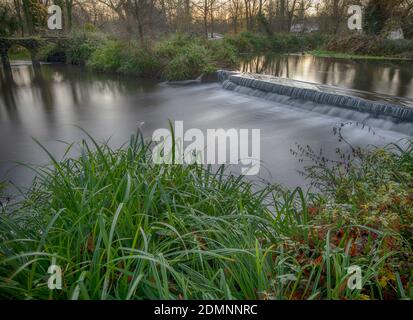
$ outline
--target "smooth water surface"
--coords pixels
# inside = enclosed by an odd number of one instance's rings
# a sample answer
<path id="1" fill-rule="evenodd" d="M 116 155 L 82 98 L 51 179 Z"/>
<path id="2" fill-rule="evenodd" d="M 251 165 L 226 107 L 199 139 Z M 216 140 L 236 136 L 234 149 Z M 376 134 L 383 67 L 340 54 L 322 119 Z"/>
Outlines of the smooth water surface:
<path id="1" fill-rule="evenodd" d="M 406 98 L 413 98 L 413 61 L 387 61 L 365 60 L 357 60 L 330 58 L 321 58 L 306 54 L 306 55 L 295 54 L 289 55 L 246 57 L 240 65 L 240 71 L 265 74 L 298 80 L 363 91 Z"/>

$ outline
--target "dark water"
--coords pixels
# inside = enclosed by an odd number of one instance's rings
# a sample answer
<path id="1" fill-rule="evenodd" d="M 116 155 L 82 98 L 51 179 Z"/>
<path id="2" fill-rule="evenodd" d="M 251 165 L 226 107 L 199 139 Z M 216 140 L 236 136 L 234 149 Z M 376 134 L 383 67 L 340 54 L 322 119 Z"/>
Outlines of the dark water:
<path id="1" fill-rule="evenodd" d="M 43 65 L 40 70 L 34 70 L 30 64 L 14 64 L 11 75 L 1 74 L 0 93 L 0 180 L 6 178 L 19 185 L 28 183 L 32 177 L 31 172 L 22 167 L 15 167 L 15 161 L 36 164 L 46 163 L 48 159 L 44 152 L 32 141 L 33 136 L 58 157 L 62 156 L 67 146 L 62 141 L 69 143 L 83 139 L 84 135 L 74 124 L 87 130 L 100 141 L 110 139 L 112 146 L 119 146 L 128 139 L 129 135 L 135 132 L 138 124 L 144 123 L 143 128 L 149 137 L 155 129 L 168 127 L 168 120 L 184 120 L 184 129 L 197 128 L 202 130 L 220 128 L 261 129 L 261 177 L 272 182 L 278 182 L 289 186 L 304 185 L 303 179 L 297 171 L 302 165 L 290 154 L 290 149 L 297 143 L 311 146 L 316 150 L 323 148 L 326 156 L 333 156 L 338 143 L 337 137 L 332 134 L 334 126 L 344 121 L 338 113 L 326 115 L 292 106 L 260 99 L 224 90 L 219 83 L 180 87 L 174 87 L 149 81 L 111 75 L 92 73 L 77 67 L 58 65 Z M 397 133 L 394 129 L 408 133 L 405 127 L 381 119 L 371 123 L 375 128 L 375 135 L 359 128 L 346 128 L 346 136 L 354 145 L 383 144 L 406 137 L 404 133 Z"/>
<path id="2" fill-rule="evenodd" d="M 266 74 L 298 80 L 323 84 L 345 88 L 407 98 L 413 98 L 413 61 L 405 61 L 401 62 L 391 61 L 357 60 L 329 58 L 320 58 L 309 55 L 282 55 L 280 56 L 272 56 L 246 57 L 240 67 L 240 71 Z"/>

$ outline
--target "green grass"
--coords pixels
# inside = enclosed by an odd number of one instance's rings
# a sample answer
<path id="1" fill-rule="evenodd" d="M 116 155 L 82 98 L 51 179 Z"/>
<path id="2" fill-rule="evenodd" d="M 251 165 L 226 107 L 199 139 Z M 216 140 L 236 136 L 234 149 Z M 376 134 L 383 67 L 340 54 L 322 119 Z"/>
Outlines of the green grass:
<path id="1" fill-rule="evenodd" d="M 386 56 L 379 56 L 363 55 L 347 53 L 344 53 L 320 50 L 315 50 L 308 52 L 311 54 L 317 57 L 328 58 L 345 59 L 360 60 L 374 60 L 395 61 L 412 61 L 413 59 L 407 58 L 396 57 Z"/>
<path id="2" fill-rule="evenodd" d="M 14 47 L 10 49 L 8 53 L 10 61 L 11 60 L 30 60 L 31 58 L 30 52 L 26 49 L 22 47 Z"/>
<path id="3" fill-rule="evenodd" d="M 226 173 L 223 167 L 217 171 L 197 165 L 156 165 L 152 163 L 150 146 L 138 133 L 122 148 L 113 150 L 106 144 L 90 139 L 79 144 L 80 156 L 57 161 L 50 153 L 51 165 L 47 167 L 35 167 L 36 177 L 29 191 L 24 193 L 24 199 L 8 207 L 0 217 L 0 298 L 7 299 L 393 299 L 412 298 L 412 209 L 413 193 L 412 178 L 413 142 L 406 148 L 398 150 L 371 150 L 359 154 L 365 164 L 338 165 L 330 169 L 316 161 L 308 172 L 322 187 L 323 194 L 306 194 L 300 189 L 289 191 L 276 186 L 254 184 L 248 180 Z M 47 286 L 48 268 L 52 262 L 63 268 L 63 290 L 49 290 Z M 363 272 L 363 290 L 347 289 L 347 267 L 359 265 Z M 310 149 L 303 148 L 305 154 L 312 155 Z M 400 201 L 394 202 L 392 196 L 398 196 Z M 391 186 L 394 193 L 386 193 Z M 350 170 L 343 176 L 342 169 Z"/>

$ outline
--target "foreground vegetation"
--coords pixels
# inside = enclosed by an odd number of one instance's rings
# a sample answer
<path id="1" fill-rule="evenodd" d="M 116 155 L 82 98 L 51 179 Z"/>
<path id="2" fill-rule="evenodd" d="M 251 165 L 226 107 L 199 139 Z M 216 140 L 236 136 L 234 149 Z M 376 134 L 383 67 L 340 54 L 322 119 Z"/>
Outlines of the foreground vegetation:
<path id="1" fill-rule="evenodd" d="M 322 193 L 306 194 L 300 189 L 289 191 L 276 186 L 258 185 L 225 172 L 223 168 L 214 173 L 209 167 L 176 165 L 162 166 L 153 164 L 149 145 L 137 134 L 123 149 L 113 150 L 106 144 L 84 141 L 79 145 L 81 157 L 57 161 L 51 156 L 52 166 L 36 168 L 37 177 L 22 201 L 4 207 L 0 219 L 0 298 L 7 299 L 235 299 L 400 299 L 413 298 L 412 252 L 413 228 L 413 141 L 405 143 L 403 148 L 391 146 L 385 149 L 353 150 L 351 154 L 342 156 L 342 161 L 333 163 L 306 147 L 299 147 L 292 153 L 311 160 L 307 173 Z M 49 290 L 47 286 L 48 269 L 51 263 L 61 266 L 63 274 L 62 290 Z M 362 290 L 350 290 L 347 285 L 349 277 L 347 268 L 354 265 L 362 268 Z"/>

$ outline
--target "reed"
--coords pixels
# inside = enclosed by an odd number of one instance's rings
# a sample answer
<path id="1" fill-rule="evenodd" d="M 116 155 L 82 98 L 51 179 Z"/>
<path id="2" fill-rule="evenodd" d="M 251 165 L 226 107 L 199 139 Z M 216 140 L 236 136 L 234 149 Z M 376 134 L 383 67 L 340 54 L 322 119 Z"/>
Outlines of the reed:
<path id="1" fill-rule="evenodd" d="M 154 165 L 151 158 L 151 147 L 138 133 L 122 148 L 114 150 L 105 143 L 99 143 L 91 138 L 67 149 L 79 147 L 80 156 L 59 161 L 40 145 L 50 156 L 51 166 L 35 167 L 36 177 L 29 191 L 23 193 L 24 199 L 10 206 L 0 217 L 0 298 L 5 299 L 389 299 L 412 298 L 411 206 L 402 204 L 413 195 L 412 185 L 406 184 L 397 189 L 404 198 L 398 203 L 400 222 L 398 230 L 394 223 L 372 223 L 366 217 L 353 199 L 331 193 L 311 194 L 299 189 L 289 191 L 277 186 L 261 185 L 227 173 L 223 166 L 217 171 L 197 165 Z M 409 149 L 381 153 L 384 158 L 394 158 L 393 168 L 397 168 L 400 181 L 412 174 L 412 143 Z M 357 264 L 362 270 L 363 290 L 350 290 L 347 285 L 348 278 L 347 267 Z M 62 267 L 62 290 L 49 290 L 47 283 L 49 266 L 54 263 Z M 348 176 L 359 174 L 355 168 Z"/>

